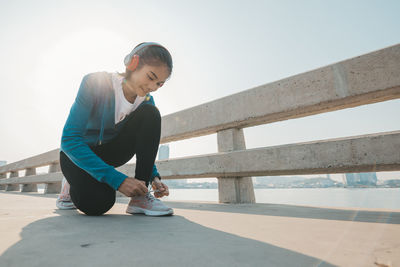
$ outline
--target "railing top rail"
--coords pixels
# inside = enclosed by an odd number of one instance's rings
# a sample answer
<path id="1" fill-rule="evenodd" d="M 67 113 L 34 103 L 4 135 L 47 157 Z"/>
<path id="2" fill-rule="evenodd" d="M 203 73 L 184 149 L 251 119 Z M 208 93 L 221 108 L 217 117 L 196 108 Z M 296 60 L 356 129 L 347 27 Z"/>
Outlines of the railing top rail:
<path id="1" fill-rule="evenodd" d="M 232 128 L 241 128 L 269 123 L 282 120 L 301 117 L 367 104 L 388 100 L 400 97 L 400 43 L 383 49 L 342 61 L 280 80 L 243 91 L 183 110 L 163 116 L 160 144 L 214 133 L 221 130 Z"/>
<path id="2" fill-rule="evenodd" d="M 7 172 L 23 170 L 25 169 L 32 168 L 40 167 L 52 164 L 53 163 L 58 163 L 59 159 L 59 148 L 53 150 L 37 155 L 28 158 L 15 162 L 2 166 L 0 166 L 0 174 L 7 173 Z"/>

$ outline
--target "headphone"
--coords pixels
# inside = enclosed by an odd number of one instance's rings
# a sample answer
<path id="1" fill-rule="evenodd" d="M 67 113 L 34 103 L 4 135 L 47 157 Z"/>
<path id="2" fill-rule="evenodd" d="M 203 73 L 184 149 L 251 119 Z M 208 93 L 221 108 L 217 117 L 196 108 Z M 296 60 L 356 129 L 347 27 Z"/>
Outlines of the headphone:
<path id="1" fill-rule="evenodd" d="M 163 47 L 162 45 L 156 42 L 144 42 L 134 48 L 129 54 L 125 56 L 124 61 L 124 63 L 125 65 L 128 70 L 133 71 L 135 70 L 139 63 L 139 55 L 135 54 L 137 52 L 143 48 L 149 46 L 158 46 Z"/>

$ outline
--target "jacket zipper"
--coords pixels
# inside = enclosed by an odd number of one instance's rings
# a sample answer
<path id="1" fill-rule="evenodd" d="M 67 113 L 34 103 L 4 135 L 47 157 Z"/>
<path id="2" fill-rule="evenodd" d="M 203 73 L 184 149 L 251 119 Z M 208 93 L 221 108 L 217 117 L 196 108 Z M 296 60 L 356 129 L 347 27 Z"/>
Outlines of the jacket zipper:
<path id="1" fill-rule="evenodd" d="M 104 125 L 103 127 L 104 123 L 104 116 L 105 110 L 104 112 L 105 108 L 105 103 L 103 103 L 103 110 L 102 114 L 101 127 L 100 133 L 99 140 L 98 144 L 101 145 L 102 143 L 103 133 Z"/>

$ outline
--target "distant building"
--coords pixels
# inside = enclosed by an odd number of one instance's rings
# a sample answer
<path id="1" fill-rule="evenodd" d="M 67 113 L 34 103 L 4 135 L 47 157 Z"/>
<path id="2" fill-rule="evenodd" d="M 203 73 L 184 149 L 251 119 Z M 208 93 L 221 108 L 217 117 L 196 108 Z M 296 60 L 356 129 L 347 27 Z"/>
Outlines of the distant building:
<path id="1" fill-rule="evenodd" d="M 372 173 L 347 173 L 345 174 L 346 180 L 346 184 L 350 186 L 359 185 L 376 185 L 377 183 L 377 176 L 375 172 L 370 172 Z"/>
<path id="2" fill-rule="evenodd" d="M 158 160 L 170 159 L 169 158 L 169 144 L 165 144 L 167 145 L 161 145 L 159 148 L 158 156 Z"/>

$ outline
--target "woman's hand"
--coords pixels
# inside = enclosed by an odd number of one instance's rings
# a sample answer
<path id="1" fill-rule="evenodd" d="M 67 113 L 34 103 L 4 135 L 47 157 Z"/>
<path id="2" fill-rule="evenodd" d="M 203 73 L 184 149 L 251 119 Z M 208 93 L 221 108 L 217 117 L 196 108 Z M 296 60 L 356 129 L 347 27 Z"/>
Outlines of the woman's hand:
<path id="1" fill-rule="evenodd" d="M 157 177 L 153 178 L 152 187 L 155 192 L 154 191 L 154 195 L 156 198 L 160 198 L 164 196 L 168 196 L 169 194 L 169 190 L 167 185 L 161 182 L 159 178 Z M 159 191 L 156 191 L 157 190 Z"/>
<path id="2" fill-rule="evenodd" d="M 146 194 L 148 190 L 145 184 L 145 181 L 140 180 L 133 177 L 127 177 L 121 184 L 118 189 L 118 191 L 122 193 L 128 197 L 132 197 L 136 195 L 144 195 Z"/>

